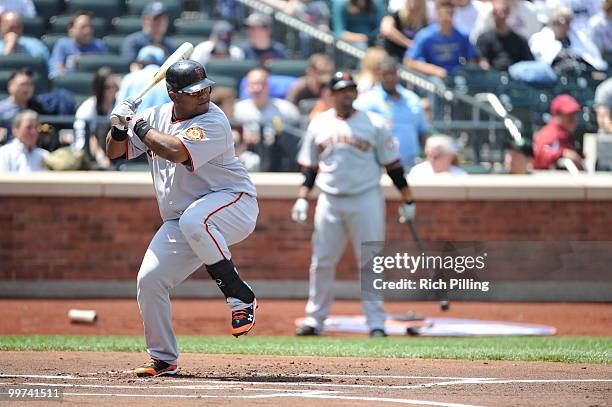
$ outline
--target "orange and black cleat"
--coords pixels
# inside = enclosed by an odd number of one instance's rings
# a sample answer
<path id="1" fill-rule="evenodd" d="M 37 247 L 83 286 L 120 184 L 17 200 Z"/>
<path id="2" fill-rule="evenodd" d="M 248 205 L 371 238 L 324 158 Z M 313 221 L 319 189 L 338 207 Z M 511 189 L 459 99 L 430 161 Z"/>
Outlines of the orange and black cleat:
<path id="1" fill-rule="evenodd" d="M 248 334 L 253 328 L 255 324 L 255 310 L 257 307 L 256 299 L 251 306 L 240 310 L 232 311 L 232 335 L 236 337 Z"/>
<path id="2" fill-rule="evenodd" d="M 177 374 L 180 370 L 177 365 L 173 365 L 156 359 L 151 359 L 150 363 L 143 366 L 135 369 L 134 371 L 138 377 L 155 377 L 167 375 L 173 375 Z"/>

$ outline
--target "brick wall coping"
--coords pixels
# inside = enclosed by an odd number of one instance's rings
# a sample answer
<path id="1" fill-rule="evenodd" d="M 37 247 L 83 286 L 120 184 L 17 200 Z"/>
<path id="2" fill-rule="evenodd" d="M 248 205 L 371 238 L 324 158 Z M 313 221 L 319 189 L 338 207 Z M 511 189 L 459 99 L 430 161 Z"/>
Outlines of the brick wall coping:
<path id="1" fill-rule="evenodd" d="M 543 172 L 524 176 L 510 175 L 474 175 L 453 178 L 441 176 L 416 180 L 411 182 L 416 199 L 445 201 L 494 200 L 612 200 L 612 174 L 601 173 L 572 177 L 566 172 Z M 64 196 L 120 198 L 131 197 L 151 197 L 153 193 L 150 174 L 146 172 L 63 172 L 43 173 L 20 174 L 0 173 L 0 196 Z M 302 175 L 295 173 L 253 173 L 252 177 L 261 198 L 295 198 Z M 386 198 L 400 197 L 385 174 L 381 182 Z"/>

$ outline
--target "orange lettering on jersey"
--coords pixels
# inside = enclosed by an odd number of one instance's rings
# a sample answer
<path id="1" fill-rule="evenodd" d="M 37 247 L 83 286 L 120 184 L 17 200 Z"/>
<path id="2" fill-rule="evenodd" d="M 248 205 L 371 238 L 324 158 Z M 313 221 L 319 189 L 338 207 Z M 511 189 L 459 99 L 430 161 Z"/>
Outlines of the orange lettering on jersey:
<path id="1" fill-rule="evenodd" d="M 185 138 L 192 141 L 197 141 L 204 140 L 205 138 L 205 134 L 204 130 L 199 127 L 192 126 L 194 127 L 190 127 L 184 131 L 184 138 Z"/>

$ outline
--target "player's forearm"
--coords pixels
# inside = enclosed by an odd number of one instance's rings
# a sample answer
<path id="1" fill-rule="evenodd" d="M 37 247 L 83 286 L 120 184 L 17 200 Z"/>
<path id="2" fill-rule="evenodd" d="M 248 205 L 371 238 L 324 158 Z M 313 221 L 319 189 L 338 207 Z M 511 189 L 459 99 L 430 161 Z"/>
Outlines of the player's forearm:
<path id="1" fill-rule="evenodd" d="M 106 139 L 106 152 L 107 156 L 111 159 L 115 159 L 123 156 L 126 154 L 127 142 L 126 140 L 114 140 L 111 134 L 112 130 L 108 132 Z"/>
<path id="2" fill-rule="evenodd" d="M 399 161 L 395 162 L 386 166 L 386 170 L 388 175 L 391 179 L 393 183 L 398 190 L 401 194 L 404 201 L 409 202 L 413 200 L 412 194 L 409 186 L 406 180 L 404 170 Z"/>
<path id="3" fill-rule="evenodd" d="M 298 198 L 302 198 L 307 199 L 310 193 L 311 190 L 312 189 L 305 186 L 300 186 L 298 193 Z"/>
<path id="4" fill-rule="evenodd" d="M 188 160 L 189 156 L 182 142 L 176 137 L 159 131 L 151 127 L 142 138 L 143 143 L 154 153 L 163 158 L 169 161 L 177 163 L 182 163 Z"/>

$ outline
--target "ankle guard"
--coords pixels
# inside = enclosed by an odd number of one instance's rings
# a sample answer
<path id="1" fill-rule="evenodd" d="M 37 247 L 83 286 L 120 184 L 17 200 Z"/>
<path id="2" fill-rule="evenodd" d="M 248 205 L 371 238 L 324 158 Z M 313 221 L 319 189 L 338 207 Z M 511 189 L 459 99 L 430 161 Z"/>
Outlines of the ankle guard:
<path id="1" fill-rule="evenodd" d="M 226 299 L 229 297 L 234 297 L 247 304 L 249 304 L 253 302 L 255 298 L 253 291 L 241 280 L 232 261 L 230 260 L 223 260 L 212 265 L 206 265 L 207 273 L 213 278 L 224 295 Z"/>

